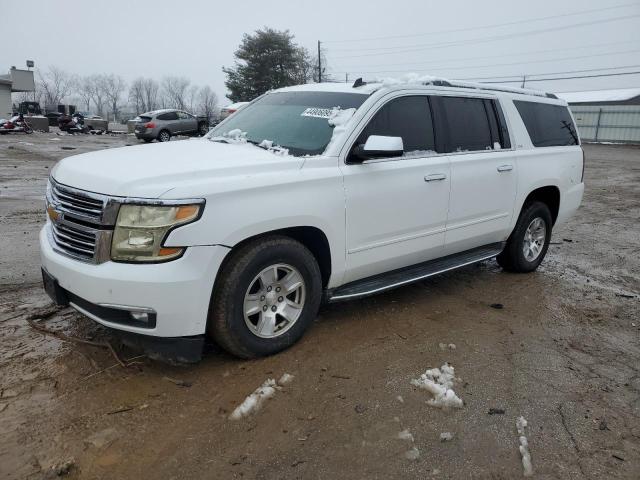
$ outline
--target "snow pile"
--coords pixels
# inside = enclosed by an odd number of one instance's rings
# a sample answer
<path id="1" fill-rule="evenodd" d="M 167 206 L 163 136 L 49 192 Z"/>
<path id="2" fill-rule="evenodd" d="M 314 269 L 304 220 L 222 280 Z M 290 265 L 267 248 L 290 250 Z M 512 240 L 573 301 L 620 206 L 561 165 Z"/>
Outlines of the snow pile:
<path id="1" fill-rule="evenodd" d="M 443 442 L 451 441 L 454 437 L 454 434 L 450 432 L 444 432 L 440 434 L 440 441 Z"/>
<path id="2" fill-rule="evenodd" d="M 285 372 L 277 382 L 273 379 L 267 379 L 264 383 L 248 396 L 245 399 L 232 413 L 229 418 L 233 420 L 237 420 L 246 417 L 260 409 L 266 400 L 274 396 L 277 390 L 281 389 L 281 387 L 289 383 L 293 380 L 294 376 Z"/>
<path id="3" fill-rule="evenodd" d="M 334 143 L 339 140 L 347 129 L 346 125 L 356 112 L 356 108 L 343 109 L 337 107 L 333 109 L 331 114 L 327 121 L 333 129 L 332 136 L 325 150 L 326 151 Z"/>
<path id="4" fill-rule="evenodd" d="M 285 148 L 278 145 L 275 145 L 273 141 L 271 140 L 264 139 L 258 146 L 278 155 L 286 156 L 289 154 L 289 150 Z"/>
<path id="5" fill-rule="evenodd" d="M 414 438 L 413 436 L 408 429 L 406 429 L 398 433 L 398 439 L 405 441 L 409 441 L 413 443 L 414 442 Z"/>
<path id="6" fill-rule="evenodd" d="M 440 368 L 429 369 L 417 379 L 411 380 L 411 384 L 419 388 L 426 390 L 432 394 L 434 398 L 430 399 L 427 403 L 433 407 L 444 408 L 462 408 L 463 402 L 456 394 L 452 388 L 455 377 L 454 368 L 446 363 Z"/>
<path id="7" fill-rule="evenodd" d="M 247 132 L 243 132 L 242 130 L 238 129 L 234 129 L 224 134 L 224 138 L 231 143 L 238 144 L 242 144 L 247 143 Z"/>
<path id="8" fill-rule="evenodd" d="M 421 85 L 426 83 L 430 83 L 438 81 L 447 82 L 450 81 L 444 78 L 428 75 L 422 75 L 415 73 L 408 73 L 398 78 L 394 78 L 390 77 L 378 80 L 385 87 L 390 87 L 400 85 L 414 84 Z"/>
<path id="9" fill-rule="evenodd" d="M 520 416 L 516 421 L 516 426 L 519 437 L 520 447 L 519 445 L 519 450 L 521 454 L 524 473 L 524 476 L 533 476 L 533 471 L 532 466 L 531 457 L 528 446 L 528 441 L 525 435 L 525 429 L 528 424 L 524 417 Z"/>
<path id="10" fill-rule="evenodd" d="M 418 449 L 414 446 L 409 450 L 405 453 L 405 457 L 409 460 L 416 460 L 420 457 L 420 453 Z"/>
<path id="11" fill-rule="evenodd" d="M 278 381 L 279 382 L 277 382 L 279 386 L 283 386 L 288 384 L 293 380 L 294 376 L 290 374 L 286 373 L 284 373 Z"/>

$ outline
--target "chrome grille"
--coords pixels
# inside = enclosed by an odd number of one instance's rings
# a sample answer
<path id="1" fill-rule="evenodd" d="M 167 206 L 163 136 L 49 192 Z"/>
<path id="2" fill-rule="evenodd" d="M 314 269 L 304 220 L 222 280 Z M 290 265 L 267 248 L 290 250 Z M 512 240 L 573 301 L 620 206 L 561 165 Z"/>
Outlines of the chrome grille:
<path id="1" fill-rule="evenodd" d="M 56 206 L 63 212 L 69 216 L 77 218 L 81 220 L 100 222 L 105 204 L 105 202 L 102 196 L 69 188 L 52 181 L 51 184 L 51 199 Z"/>
<path id="2" fill-rule="evenodd" d="M 96 241 L 97 231 L 83 226 L 79 228 L 68 223 L 70 222 L 58 221 L 51 223 L 51 227 L 52 235 L 56 245 L 61 249 L 75 256 L 87 259 L 93 259 L 96 248 Z"/>
<path id="3" fill-rule="evenodd" d="M 62 185 L 51 178 L 47 191 L 47 209 L 50 222 L 48 228 L 48 233 L 50 241 L 55 250 L 82 261 L 94 263 L 101 263 L 108 258 L 112 234 L 113 222 L 117 213 L 117 207 L 107 196 L 85 191 Z"/>

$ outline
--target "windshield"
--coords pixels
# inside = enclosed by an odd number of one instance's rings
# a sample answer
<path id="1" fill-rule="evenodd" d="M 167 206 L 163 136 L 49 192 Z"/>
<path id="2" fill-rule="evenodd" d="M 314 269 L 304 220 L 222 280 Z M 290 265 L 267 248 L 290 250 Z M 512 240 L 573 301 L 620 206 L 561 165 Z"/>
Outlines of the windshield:
<path id="1" fill-rule="evenodd" d="M 290 154 L 297 156 L 322 154 L 332 136 L 333 128 L 327 121 L 334 110 L 341 109 L 357 108 L 367 99 L 367 95 L 356 93 L 314 92 L 276 92 L 267 94 L 251 104 L 233 114 L 224 122 L 210 132 L 208 139 L 214 139 L 226 136 L 234 136 L 238 130 L 246 134 L 246 140 L 251 143 L 260 144 L 268 143 L 288 150 Z"/>

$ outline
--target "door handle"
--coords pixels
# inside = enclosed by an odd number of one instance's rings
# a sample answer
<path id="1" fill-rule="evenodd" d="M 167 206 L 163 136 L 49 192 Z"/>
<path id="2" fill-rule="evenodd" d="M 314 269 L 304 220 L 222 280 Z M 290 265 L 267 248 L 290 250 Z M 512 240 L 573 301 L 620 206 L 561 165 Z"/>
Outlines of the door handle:
<path id="1" fill-rule="evenodd" d="M 513 170 L 513 165 L 508 164 L 506 165 L 502 165 L 497 167 L 497 171 L 500 172 L 507 172 Z"/>
<path id="2" fill-rule="evenodd" d="M 445 180 L 446 178 L 446 174 L 431 174 L 425 176 L 424 179 L 425 182 L 440 181 Z"/>

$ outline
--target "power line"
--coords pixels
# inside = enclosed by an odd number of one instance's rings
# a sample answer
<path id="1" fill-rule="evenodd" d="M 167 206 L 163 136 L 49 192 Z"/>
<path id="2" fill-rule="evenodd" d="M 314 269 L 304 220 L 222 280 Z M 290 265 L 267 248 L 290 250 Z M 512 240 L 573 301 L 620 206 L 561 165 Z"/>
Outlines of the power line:
<path id="1" fill-rule="evenodd" d="M 334 57 L 334 59 L 353 58 L 386 55 L 419 51 L 435 47 L 448 47 L 462 45 L 470 43 L 483 43 L 523 36 L 532 35 L 571 28 L 606 23 L 640 17 L 640 13 L 634 15 L 630 15 L 590 21 L 560 26 L 514 33 L 462 40 L 409 46 L 416 48 L 396 47 L 382 47 L 376 50 L 382 50 L 404 48 L 404 50 L 390 51 L 381 51 L 372 53 L 356 55 L 351 55 Z M 374 49 L 359 49 L 359 52 L 363 50 L 368 51 Z"/>
<path id="2" fill-rule="evenodd" d="M 630 65 L 628 66 L 608 67 L 604 68 L 600 68 L 577 70 L 566 71 L 560 72 L 550 72 L 535 74 L 526 74 L 528 82 L 530 77 L 535 77 L 549 75 L 558 75 L 580 73 L 585 73 L 601 71 L 606 70 L 615 70 L 629 68 L 640 68 L 640 65 Z M 496 76 L 488 77 L 483 77 L 463 78 L 457 80 L 483 80 L 492 79 L 513 78 L 517 78 L 522 79 L 522 75 L 515 74 L 517 75 Z"/>
<path id="3" fill-rule="evenodd" d="M 434 71 L 461 70 L 471 68 L 481 68 L 507 66 L 520 65 L 526 65 L 534 63 L 546 63 L 567 60 L 572 60 L 605 56 L 609 56 L 632 53 L 640 52 L 640 49 L 633 49 L 635 50 L 619 51 L 621 52 L 594 54 L 541 60 L 532 60 L 521 62 L 516 62 L 491 64 L 456 66 L 451 66 L 431 69 Z M 350 69 L 349 73 L 353 72 L 362 73 L 397 73 L 406 72 L 408 69 L 398 70 L 387 70 L 363 71 L 355 69 Z M 345 71 L 336 71 L 333 73 L 348 73 Z"/>
<path id="4" fill-rule="evenodd" d="M 427 32 L 412 34 L 398 35 L 352 39 L 323 41 L 323 43 L 345 43 L 378 40 L 384 40 L 402 38 L 411 38 L 430 35 L 434 35 L 446 33 L 453 33 L 499 27 L 515 25 L 565 17 L 574 16 L 617 9 L 632 6 L 637 6 L 637 3 L 629 3 L 620 5 L 603 8 L 587 10 L 563 14 L 558 14 L 549 16 L 533 18 L 498 24 L 493 24 L 474 27 L 461 28 L 431 32 Z"/>
<path id="5" fill-rule="evenodd" d="M 550 81 L 558 80 L 581 79 L 590 78 L 605 77 L 616 76 L 633 75 L 640 74 L 640 71 L 636 71 L 632 72 L 624 72 L 604 74 L 600 74 L 580 76 L 561 77 L 549 78 L 532 79 L 526 78 L 527 83 L 531 82 Z M 480 83 L 522 83 L 522 78 L 518 80 L 503 81 L 481 82 Z"/>
<path id="6" fill-rule="evenodd" d="M 528 51 L 509 54 L 503 54 L 487 56 L 478 56 L 462 58 L 450 58 L 447 60 L 456 61 L 479 60 L 485 59 L 509 57 L 516 56 L 522 56 L 532 54 L 557 52 L 564 51 L 579 50 L 589 48 L 595 48 L 632 43 L 636 44 L 636 41 L 624 41 L 620 42 L 616 42 L 601 44 L 584 45 L 577 47 Z M 438 64 L 443 61 L 430 61 L 428 62 L 411 63 L 409 64 L 406 62 L 382 65 L 378 64 L 374 65 L 361 65 L 355 66 L 349 70 L 350 72 L 355 71 L 360 68 L 390 67 L 411 65 L 416 66 Z M 333 68 L 346 68 L 338 66 Z M 340 69 L 338 72 L 342 72 Z"/>

